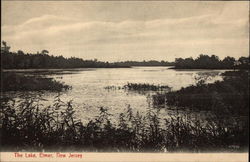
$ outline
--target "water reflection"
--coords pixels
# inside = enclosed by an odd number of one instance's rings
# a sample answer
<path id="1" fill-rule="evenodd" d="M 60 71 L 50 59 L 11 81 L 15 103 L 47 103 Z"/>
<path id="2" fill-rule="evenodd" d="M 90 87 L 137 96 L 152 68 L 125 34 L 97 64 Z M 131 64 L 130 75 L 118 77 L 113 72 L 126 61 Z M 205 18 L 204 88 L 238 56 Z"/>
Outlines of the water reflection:
<path id="1" fill-rule="evenodd" d="M 86 121 L 96 116 L 100 106 L 107 107 L 114 116 L 121 113 L 129 106 L 136 112 L 137 111 L 143 113 L 150 107 L 150 93 L 138 93 L 130 92 L 122 89 L 110 91 L 104 88 L 108 86 L 114 86 L 121 87 L 129 83 L 145 83 L 159 85 L 166 85 L 172 88 L 173 91 L 197 83 L 197 78 L 205 78 L 207 83 L 211 83 L 218 80 L 222 80 L 222 76 L 219 75 L 226 70 L 177 70 L 169 69 L 169 67 L 134 67 L 132 68 L 113 68 L 105 69 L 107 68 L 99 69 L 78 69 L 73 71 L 69 70 L 59 70 L 54 73 L 50 73 L 50 70 L 43 70 L 44 75 L 46 75 L 71 86 L 72 86 L 72 90 L 70 90 L 61 94 L 61 100 L 66 101 L 73 100 L 73 104 L 77 109 L 77 115 Z M 57 93 L 44 92 L 43 97 L 48 100 L 45 104 L 51 104 Z M 160 112 L 162 116 L 166 116 L 171 110 L 162 109 Z M 14 96 L 21 94 L 26 95 L 21 92 L 8 92 L 9 95 Z M 24 73 L 33 72 L 32 70 L 24 71 Z"/>

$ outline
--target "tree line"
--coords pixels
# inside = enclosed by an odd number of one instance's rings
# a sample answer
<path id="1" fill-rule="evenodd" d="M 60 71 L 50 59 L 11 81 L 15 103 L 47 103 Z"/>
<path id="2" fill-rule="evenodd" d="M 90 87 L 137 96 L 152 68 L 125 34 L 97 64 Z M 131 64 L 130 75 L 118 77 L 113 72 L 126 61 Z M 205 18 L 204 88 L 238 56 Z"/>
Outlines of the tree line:
<path id="1" fill-rule="evenodd" d="M 248 69 L 249 67 L 249 57 L 241 57 L 237 60 L 233 57 L 228 56 L 226 57 L 222 60 L 219 59 L 219 57 L 214 55 L 210 56 L 202 54 L 195 59 L 192 58 L 192 57 L 184 59 L 182 58 L 176 58 L 175 61 L 175 69 L 236 69 Z"/>
<path id="2" fill-rule="evenodd" d="M 117 64 L 124 66 L 174 66 L 174 62 L 170 62 L 162 60 L 161 61 L 151 60 L 147 61 L 143 60 L 145 61 L 127 61 L 117 62 Z"/>
<path id="3" fill-rule="evenodd" d="M 124 68 L 134 66 L 174 66 L 175 69 L 232 69 L 236 68 L 241 69 L 248 69 L 249 65 L 249 57 L 240 57 L 237 61 L 235 58 L 228 56 L 221 60 L 220 61 L 219 57 L 214 55 L 210 56 L 201 54 L 198 58 L 194 59 L 192 57 L 183 59 L 184 58 L 176 58 L 174 62 L 150 60 L 151 61 L 132 61 L 112 62 L 114 63 L 99 61 L 97 59 L 89 60 L 82 60 L 84 59 L 74 57 L 66 58 L 62 56 L 57 56 L 49 55 L 49 51 L 45 50 L 35 53 L 37 54 L 25 53 L 19 49 L 17 52 L 11 52 L 10 48 L 4 40 L 1 48 L 1 64 L 3 69 L 20 69 L 43 68 Z"/>
<path id="4" fill-rule="evenodd" d="M 36 54 L 26 53 L 20 50 L 16 52 L 10 52 L 10 48 L 4 41 L 2 42 L 3 46 L 2 48 L 1 46 L 1 60 L 2 68 L 7 69 L 20 69 L 41 68 L 114 68 L 123 67 L 125 66 L 120 66 L 114 63 L 104 62 L 96 60 L 98 59 L 88 60 L 82 60 L 84 59 L 74 57 L 66 58 L 62 56 L 57 56 L 49 55 L 49 51 L 45 50 L 40 51 L 42 52 L 37 52 Z"/>
<path id="5" fill-rule="evenodd" d="M 16 52 L 11 52 L 9 46 L 7 46 L 7 43 L 3 41 L 2 43 L 1 52 L 1 58 L 2 68 L 7 69 L 20 69 L 41 68 L 124 68 L 134 66 L 166 66 L 173 65 L 173 63 L 171 63 L 164 61 L 157 61 L 153 60 L 149 61 L 141 61 L 143 62 L 136 61 L 114 62 L 114 63 L 99 61 L 97 59 L 89 60 L 82 60 L 84 59 L 74 57 L 66 58 L 62 56 L 57 56 L 49 55 L 49 51 L 45 50 L 40 51 L 42 52 L 37 52 L 36 54 L 28 53 L 24 53 L 23 51 L 19 50 Z"/>

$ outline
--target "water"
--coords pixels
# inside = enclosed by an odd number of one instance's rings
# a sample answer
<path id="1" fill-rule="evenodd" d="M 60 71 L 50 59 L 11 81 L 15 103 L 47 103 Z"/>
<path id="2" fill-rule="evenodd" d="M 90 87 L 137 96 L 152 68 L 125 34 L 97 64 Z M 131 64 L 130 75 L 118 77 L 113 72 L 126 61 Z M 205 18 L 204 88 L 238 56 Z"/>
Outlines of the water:
<path id="1" fill-rule="evenodd" d="M 108 108 L 108 111 L 116 116 L 125 110 L 129 105 L 135 112 L 138 111 L 144 113 L 149 106 L 150 108 L 150 101 L 147 94 L 142 94 L 135 92 L 130 92 L 123 90 L 108 90 L 104 87 L 111 86 L 123 86 L 128 83 L 146 83 L 158 85 L 167 85 L 173 88 L 171 90 L 177 90 L 182 87 L 186 87 L 197 83 L 196 78 L 205 78 L 211 83 L 217 80 L 222 80 L 222 76 L 220 74 L 226 70 L 177 70 L 169 69 L 169 67 L 135 67 L 131 68 L 110 68 L 88 69 L 79 69 L 73 73 L 65 71 L 64 73 L 48 75 L 59 81 L 72 86 L 72 90 L 62 93 L 61 98 L 64 101 L 73 100 L 73 104 L 76 108 L 77 116 L 81 118 L 83 121 L 87 121 L 98 115 L 99 107 L 103 107 Z M 43 96 L 44 98 L 49 100 L 48 103 L 52 102 L 53 99 L 58 93 L 45 92 Z M 170 111 L 163 108 L 160 112 L 162 116 L 166 116 Z"/>

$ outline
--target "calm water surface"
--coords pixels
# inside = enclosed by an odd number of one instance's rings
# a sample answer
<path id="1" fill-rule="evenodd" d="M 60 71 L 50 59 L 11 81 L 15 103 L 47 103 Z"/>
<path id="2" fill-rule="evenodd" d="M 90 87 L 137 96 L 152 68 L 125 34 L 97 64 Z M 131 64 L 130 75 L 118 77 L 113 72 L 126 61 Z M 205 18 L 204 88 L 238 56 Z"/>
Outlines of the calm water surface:
<path id="1" fill-rule="evenodd" d="M 196 78 L 201 78 L 199 77 L 207 78 L 207 82 L 213 82 L 217 80 L 222 80 L 222 76 L 220 74 L 226 70 L 177 70 L 169 69 L 169 67 L 135 67 L 131 68 L 110 68 L 88 69 L 79 69 L 79 71 L 72 73 L 67 73 L 67 69 L 64 74 L 48 75 L 58 80 L 73 87 L 71 90 L 62 93 L 61 98 L 64 101 L 73 100 L 73 104 L 77 109 L 77 116 L 86 121 L 89 120 L 98 115 L 98 111 L 100 106 L 108 108 L 109 112 L 113 114 L 117 117 L 119 113 L 124 112 L 129 105 L 135 112 L 138 111 L 145 114 L 146 109 L 151 106 L 149 96 L 152 93 L 142 94 L 135 92 L 130 92 L 123 90 L 108 90 L 104 87 L 111 86 L 123 86 L 128 83 L 146 83 L 158 85 L 167 85 L 173 88 L 171 90 L 177 90 L 182 87 L 186 87 L 197 82 Z M 49 92 L 45 92 L 43 98 L 48 99 L 47 104 L 53 101 L 53 98 L 58 94 Z M 161 108 L 160 115 L 165 116 L 172 111 Z"/>

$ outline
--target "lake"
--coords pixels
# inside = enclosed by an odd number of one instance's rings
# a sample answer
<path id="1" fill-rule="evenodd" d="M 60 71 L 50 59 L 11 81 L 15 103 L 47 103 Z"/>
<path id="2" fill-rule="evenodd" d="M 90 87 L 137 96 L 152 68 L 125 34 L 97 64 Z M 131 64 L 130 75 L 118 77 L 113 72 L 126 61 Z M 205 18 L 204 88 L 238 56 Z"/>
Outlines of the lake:
<path id="1" fill-rule="evenodd" d="M 207 83 L 211 83 L 223 79 L 220 74 L 227 70 L 179 70 L 169 69 L 172 67 L 133 67 L 131 68 L 106 68 L 76 69 L 72 71 L 68 69 L 66 69 L 59 73 L 47 75 L 47 77 L 51 77 L 56 80 L 72 86 L 72 89 L 62 93 L 60 98 L 64 101 L 73 100 L 73 105 L 76 109 L 76 115 L 81 118 L 83 122 L 89 120 L 98 115 L 98 111 L 100 107 L 108 108 L 108 111 L 116 117 L 122 112 L 126 111 L 127 107 L 129 106 L 136 112 L 138 111 L 144 114 L 147 109 L 152 107 L 150 100 L 150 95 L 154 94 L 154 92 L 142 93 L 128 91 L 123 89 L 111 90 L 105 89 L 105 87 L 110 86 L 121 87 L 129 83 L 147 83 L 157 85 L 169 85 L 173 90 L 177 90 L 182 87 L 186 87 L 197 83 L 197 78 L 206 78 Z M 43 97 L 49 101 L 44 102 L 44 104 L 50 104 L 58 93 L 44 92 Z M 165 117 L 169 113 L 173 113 L 173 111 L 166 109 L 160 109 L 160 116 Z M 15 97 L 23 93 L 24 92 L 8 92 L 3 95 L 11 95 Z M 23 73 L 33 71 L 31 70 L 17 70 Z"/>

